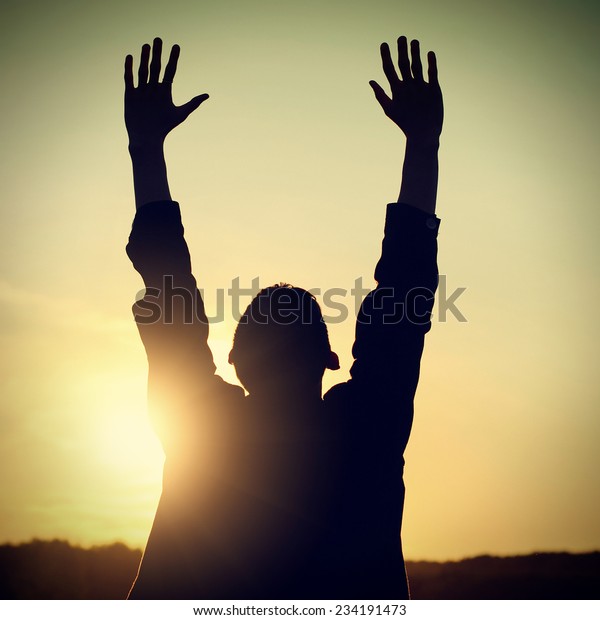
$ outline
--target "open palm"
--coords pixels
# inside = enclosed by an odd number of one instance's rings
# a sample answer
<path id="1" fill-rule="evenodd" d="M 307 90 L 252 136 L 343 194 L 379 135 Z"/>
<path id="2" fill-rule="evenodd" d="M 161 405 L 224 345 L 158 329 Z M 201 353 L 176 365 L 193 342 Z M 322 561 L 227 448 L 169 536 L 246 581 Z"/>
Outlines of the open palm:
<path id="1" fill-rule="evenodd" d="M 125 62 L 125 120 L 131 147 L 138 147 L 162 143 L 169 132 L 185 120 L 202 102 L 208 98 L 207 94 L 196 96 L 182 106 L 175 106 L 172 99 L 172 83 L 175 76 L 180 50 L 179 46 L 173 45 L 162 82 L 159 81 L 161 66 L 162 40 L 156 37 L 152 47 L 152 57 L 150 62 L 150 45 L 146 44 L 142 47 L 138 76 L 138 86 L 134 87 L 133 70 L 133 56 L 127 55 Z"/>
<path id="2" fill-rule="evenodd" d="M 386 114 L 405 134 L 409 140 L 434 141 L 440 137 L 443 120 L 443 104 L 442 95 L 438 80 L 436 58 L 433 52 L 428 53 L 428 83 L 424 80 L 418 40 L 411 41 L 411 49 L 412 63 L 410 62 L 406 37 L 402 36 L 398 40 L 398 64 L 401 80 L 393 63 L 388 43 L 383 43 L 380 48 L 383 69 L 389 83 L 392 97 L 388 96 L 382 87 L 375 81 L 370 82 L 376 97 Z"/>

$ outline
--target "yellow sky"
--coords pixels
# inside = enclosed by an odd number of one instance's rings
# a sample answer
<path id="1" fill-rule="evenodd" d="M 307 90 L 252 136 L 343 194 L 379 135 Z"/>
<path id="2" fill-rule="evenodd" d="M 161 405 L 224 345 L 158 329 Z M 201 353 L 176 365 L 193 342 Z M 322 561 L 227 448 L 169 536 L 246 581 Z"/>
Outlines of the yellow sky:
<path id="1" fill-rule="evenodd" d="M 382 115 L 367 80 L 382 79 L 377 45 L 404 33 L 437 52 L 446 107 L 438 211 L 441 218 L 440 266 L 449 294 L 459 286 L 467 289 L 457 303 L 467 322 L 436 313 L 424 358 L 413 433 L 406 456 L 407 500 L 403 535 L 407 558 L 447 559 L 482 553 L 524 553 L 536 550 L 600 548 L 600 468 L 598 400 L 597 254 L 599 45 L 595 34 L 599 11 L 593 2 L 372 1 L 296 2 L 119 2 L 4 3 L 0 61 L 5 86 L 0 101 L 3 200 L 0 236 L 0 541 L 59 536 L 84 544 L 121 540 L 140 546 L 146 540 L 160 488 L 161 454 L 145 416 L 145 357 L 129 313 L 141 283 L 123 252 L 134 208 L 122 112 L 122 60 L 156 35 L 183 48 L 174 92 L 177 103 L 206 91 L 212 98 L 169 138 L 167 150 L 173 197 L 181 202 L 196 275 L 205 289 L 209 313 L 215 309 L 218 288 L 228 289 L 236 276 L 245 287 L 258 275 L 263 286 L 282 279 L 306 287 L 351 289 L 358 277 L 369 287 L 380 246 L 385 204 L 397 198 L 403 145 L 401 133 Z M 326 377 L 326 386 L 348 378 L 353 321 L 329 326 L 343 369 Z M 213 325 L 212 342 L 221 373 L 231 379 L 225 359 L 235 324 L 228 309 L 224 322 Z"/>

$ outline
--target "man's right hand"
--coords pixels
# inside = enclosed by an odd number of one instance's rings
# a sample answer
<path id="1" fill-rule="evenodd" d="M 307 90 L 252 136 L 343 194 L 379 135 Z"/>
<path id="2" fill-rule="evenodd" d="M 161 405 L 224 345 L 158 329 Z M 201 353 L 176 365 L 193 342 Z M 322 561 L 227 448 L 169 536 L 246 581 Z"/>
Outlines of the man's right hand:
<path id="1" fill-rule="evenodd" d="M 152 56 L 150 60 L 150 45 L 146 44 L 142 47 L 138 76 L 138 86 L 134 87 L 133 72 L 133 56 L 127 55 L 125 62 L 125 121 L 129 137 L 130 150 L 150 148 L 162 145 L 168 133 L 183 121 L 208 98 L 208 94 L 198 95 L 182 106 L 175 106 L 172 99 L 172 84 L 176 72 L 180 49 L 178 45 L 173 45 L 162 82 L 159 81 L 161 65 L 162 39 L 155 38 L 152 47 Z"/>

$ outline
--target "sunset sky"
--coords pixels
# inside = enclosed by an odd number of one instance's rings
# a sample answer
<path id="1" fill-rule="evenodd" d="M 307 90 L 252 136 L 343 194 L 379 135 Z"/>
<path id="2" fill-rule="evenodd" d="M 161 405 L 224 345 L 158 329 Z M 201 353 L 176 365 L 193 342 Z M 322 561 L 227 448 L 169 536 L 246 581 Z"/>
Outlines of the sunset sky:
<path id="1" fill-rule="evenodd" d="M 167 157 L 173 197 L 181 203 L 195 274 L 204 290 L 209 315 L 217 315 L 218 289 L 224 289 L 224 320 L 211 326 L 211 343 L 222 376 L 235 381 L 226 359 L 235 324 L 227 291 L 236 277 L 245 288 L 258 276 L 261 286 L 285 280 L 307 288 L 351 290 L 358 278 L 369 288 L 380 249 L 386 203 L 397 200 L 404 142 L 401 132 L 382 114 L 367 81 L 384 81 L 377 47 L 403 33 L 437 53 L 446 114 L 440 157 L 440 268 L 449 297 L 456 288 L 466 288 L 456 303 L 466 322 L 437 306 L 422 365 L 413 432 L 406 455 L 407 496 L 403 534 L 406 558 L 443 560 L 475 555 L 600 549 L 600 453 L 598 283 L 600 76 L 599 5 L 593 1 L 383 0 L 126 1 L 3 2 L 0 44 L 2 138 L 0 263 L 0 542 L 59 537 L 85 545 L 117 541 L 144 546 L 160 492 L 162 453 L 145 417 L 146 359 L 129 310 L 142 284 L 123 251 L 135 209 L 123 113 L 123 58 L 158 36 L 183 48 L 173 92 L 177 104 L 206 91 L 211 98 L 167 139 Z M 329 326 L 332 342 L 343 368 L 325 376 L 326 388 L 349 377 L 355 300 L 347 293 L 348 319 Z"/>

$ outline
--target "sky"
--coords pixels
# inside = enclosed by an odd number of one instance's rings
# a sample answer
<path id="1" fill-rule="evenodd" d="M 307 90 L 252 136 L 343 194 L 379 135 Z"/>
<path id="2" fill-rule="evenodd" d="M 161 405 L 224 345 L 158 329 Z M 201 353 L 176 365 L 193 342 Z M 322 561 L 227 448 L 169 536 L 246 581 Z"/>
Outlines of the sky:
<path id="1" fill-rule="evenodd" d="M 207 91 L 211 98 L 168 138 L 166 149 L 172 195 L 181 205 L 195 271 L 212 315 L 211 344 L 221 375 L 236 381 L 226 360 L 235 324 L 229 291 L 236 278 L 242 288 L 284 281 L 319 290 L 344 289 L 347 318 L 332 307 L 329 331 L 343 368 L 325 376 L 325 388 L 349 378 L 356 279 L 369 289 L 380 248 L 385 204 L 397 200 L 404 143 L 402 133 L 380 112 L 367 81 L 383 81 L 378 45 L 404 34 L 437 53 L 445 110 L 438 199 L 441 289 L 423 359 L 413 431 L 406 454 L 403 542 L 407 559 L 447 560 L 476 555 L 600 549 L 600 430 L 598 374 L 598 199 L 599 77 L 598 4 L 581 0 L 499 2 L 460 0 L 283 1 L 45 2 L 4 1 L 0 28 L 1 118 L 0 343 L 0 542 L 59 537 L 84 545 L 122 541 L 141 548 L 146 541 L 160 492 L 162 453 L 146 417 L 146 359 L 131 316 L 131 306 L 143 285 L 123 252 L 135 209 L 123 114 L 123 58 L 158 36 L 183 48 L 173 92 L 176 104 Z M 464 321 L 441 304 L 461 289 L 456 305 Z"/>

